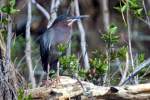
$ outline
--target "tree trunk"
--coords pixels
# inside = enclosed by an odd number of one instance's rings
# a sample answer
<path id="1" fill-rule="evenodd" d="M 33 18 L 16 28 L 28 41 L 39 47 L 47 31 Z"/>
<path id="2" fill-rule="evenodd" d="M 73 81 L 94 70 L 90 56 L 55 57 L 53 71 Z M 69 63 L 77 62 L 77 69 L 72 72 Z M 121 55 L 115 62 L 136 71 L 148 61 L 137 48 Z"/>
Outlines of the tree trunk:
<path id="1" fill-rule="evenodd" d="M 12 29 L 12 25 L 11 18 L 9 15 L 8 19 L 9 23 L 8 24 L 8 29 L 7 40 L 7 44 L 6 46 L 1 32 L 0 33 L 0 100 L 17 100 L 16 87 L 16 80 L 14 67 L 12 65 L 10 59 L 10 51 L 11 53 L 10 49 L 11 39 Z M 6 58 L 5 56 L 6 54 Z"/>

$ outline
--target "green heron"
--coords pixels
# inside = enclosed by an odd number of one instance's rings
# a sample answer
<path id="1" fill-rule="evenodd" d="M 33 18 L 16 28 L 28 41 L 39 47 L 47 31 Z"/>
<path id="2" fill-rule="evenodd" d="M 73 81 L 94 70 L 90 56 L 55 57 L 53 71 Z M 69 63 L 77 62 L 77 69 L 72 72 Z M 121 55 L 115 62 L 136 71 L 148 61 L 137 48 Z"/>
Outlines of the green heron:
<path id="1" fill-rule="evenodd" d="M 56 19 L 53 23 L 50 28 L 47 29 L 41 37 L 40 42 L 40 50 L 41 58 L 43 69 L 43 70 L 49 74 L 48 71 L 49 73 L 49 68 L 55 70 L 55 72 L 57 68 L 57 64 L 59 56 L 61 56 L 57 49 L 57 45 L 62 44 L 60 43 L 67 44 L 71 38 L 70 29 L 71 29 L 71 25 L 76 21 L 79 19 L 86 17 L 84 16 L 79 16 L 71 17 L 63 16 L 63 15 L 56 18 Z"/>

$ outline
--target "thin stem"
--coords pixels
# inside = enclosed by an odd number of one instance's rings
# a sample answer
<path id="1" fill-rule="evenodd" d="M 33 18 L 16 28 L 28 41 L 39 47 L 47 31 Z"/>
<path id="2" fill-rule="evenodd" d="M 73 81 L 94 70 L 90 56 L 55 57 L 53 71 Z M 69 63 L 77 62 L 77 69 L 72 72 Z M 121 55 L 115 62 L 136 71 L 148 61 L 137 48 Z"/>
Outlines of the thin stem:
<path id="1" fill-rule="evenodd" d="M 128 4 L 127 11 L 127 22 L 128 34 L 128 38 L 129 52 L 131 61 L 131 65 L 134 70 L 134 64 L 132 52 L 131 38 L 131 31 L 130 18 L 129 9 L 130 11 L 129 5 L 127 0 L 127 6 Z"/>
<path id="2" fill-rule="evenodd" d="M 150 66 L 146 66 L 150 64 L 150 58 L 149 58 L 146 60 L 138 66 L 136 68 L 126 79 L 121 85 L 122 85 L 126 84 L 129 80 L 138 74 L 138 72 L 142 70 L 143 68 L 148 67 Z"/>
<path id="3" fill-rule="evenodd" d="M 146 17 L 149 28 L 150 28 L 150 21 L 147 10 L 145 4 L 144 0 L 143 1 L 143 6 Z"/>
<path id="4" fill-rule="evenodd" d="M 128 72 L 129 66 L 129 56 L 127 51 L 126 53 L 126 62 L 124 72 L 122 76 L 121 80 L 119 84 L 120 86 L 125 80 Z"/>

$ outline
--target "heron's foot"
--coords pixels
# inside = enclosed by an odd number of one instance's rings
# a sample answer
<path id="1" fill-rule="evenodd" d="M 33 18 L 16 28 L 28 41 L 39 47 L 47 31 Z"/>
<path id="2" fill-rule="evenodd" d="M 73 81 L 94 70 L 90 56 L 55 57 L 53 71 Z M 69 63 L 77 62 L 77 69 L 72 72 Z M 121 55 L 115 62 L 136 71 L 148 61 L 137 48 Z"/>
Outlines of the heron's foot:
<path id="1" fill-rule="evenodd" d="M 40 86 L 44 86 L 49 87 L 53 84 L 52 80 L 48 79 L 50 80 L 44 80 L 42 81 L 42 85 Z"/>
<path id="2" fill-rule="evenodd" d="M 60 76 L 57 76 L 56 79 L 57 84 L 58 84 L 62 81 L 60 81 Z"/>
<path id="3" fill-rule="evenodd" d="M 42 82 L 42 86 L 51 87 L 57 87 L 60 82 L 60 77 L 56 77 L 55 79 L 51 79 L 43 80 Z"/>
<path id="4" fill-rule="evenodd" d="M 52 85 L 50 86 L 54 87 L 57 87 L 61 81 L 60 82 L 60 77 L 57 76 L 56 78 L 52 80 Z"/>

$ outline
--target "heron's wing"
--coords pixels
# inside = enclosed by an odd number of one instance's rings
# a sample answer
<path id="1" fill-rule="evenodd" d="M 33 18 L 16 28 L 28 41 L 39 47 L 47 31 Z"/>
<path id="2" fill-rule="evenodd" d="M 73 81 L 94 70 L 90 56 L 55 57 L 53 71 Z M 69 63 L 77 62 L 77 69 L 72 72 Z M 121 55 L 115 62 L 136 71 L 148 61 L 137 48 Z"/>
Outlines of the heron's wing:
<path id="1" fill-rule="evenodd" d="M 48 65 L 49 59 L 49 52 L 52 45 L 52 44 L 54 37 L 54 30 L 52 29 L 47 30 L 41 37 L 40 42 L 40 50 L 41 58 L 43 69 L 43 70 L 47 72 Z"/>

